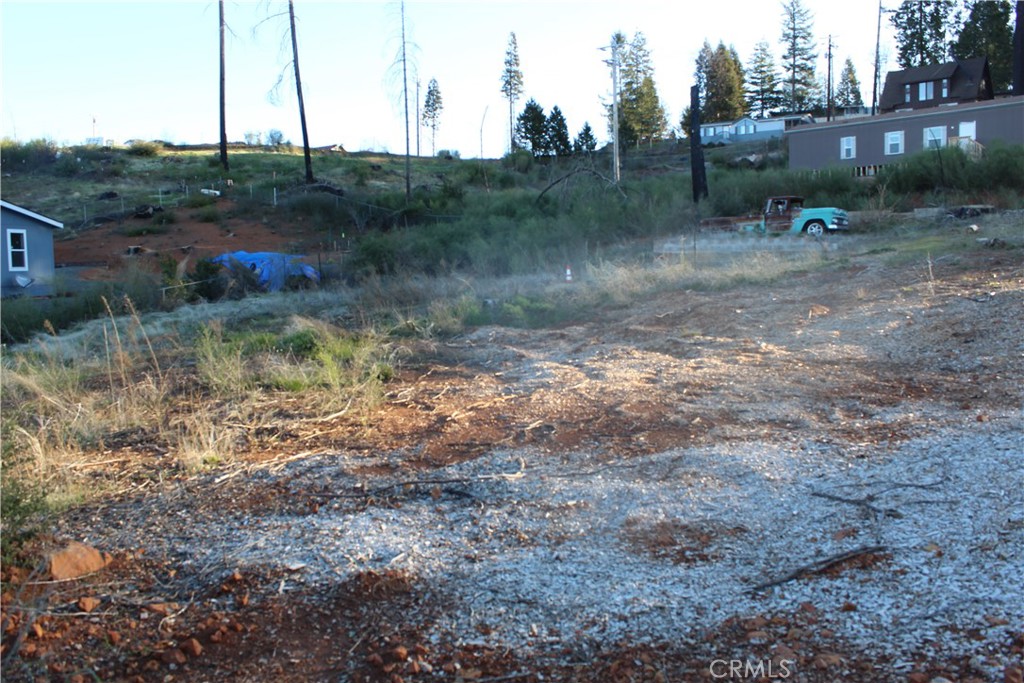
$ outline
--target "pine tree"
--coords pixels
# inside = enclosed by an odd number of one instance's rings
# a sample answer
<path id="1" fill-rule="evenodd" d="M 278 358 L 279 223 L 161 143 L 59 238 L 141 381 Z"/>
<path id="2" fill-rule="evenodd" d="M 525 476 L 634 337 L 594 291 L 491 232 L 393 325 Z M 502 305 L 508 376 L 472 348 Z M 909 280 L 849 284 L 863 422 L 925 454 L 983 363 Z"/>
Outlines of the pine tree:
<path id="1" fill-rule="evenodd" d="M 582 155 L 589 154 L 595 151 L 597 146 L 597 142 L 592 129 L 587 121 L 577 136 L 573 143 L 573 152 L 578 155 Z"/>
<path id="2" fill-rule="evenodd" d="M 711 59 L 707 73 L 705 102 L 702 121 L 709 122 L 731 121 L 742 117 L 746 109 L 743 88 L 742 68 L 735 57 L 735 51 L 726 48 L 725 44 L 720 42 Z"/>
<path id="3" fill-rule="evenodd" d="M 707 77 L 714 51 L 709 42 L 705 40 L 695 62 L 695 68 L 694 75 L 695 83 L 699 89 L 701 100 L 701 106 L 704 107 L 704 100 L 706 92 Z"/>
<path id="4" fill-rule="evenodd" d="M 835 94 L 835 104 L 836 108 L 857 107 L 864 105 L 861 93 L 859 80 L 857 78 L 855 68 L 852 59 L 847 58 L 843 69 L 840 75 Z"/>
<path id="5" fill-rule="evenodd" d="M 556 104 L 552 109 L 547 118 L 546 123 L 546 137 L 548 145 L 548 151 L 558 157 L 564 157 L 572 155 L 572 144 L 570 139 L 566 120 L 559 107 Z"/>
<path id="6" fill-rule="evenodd" d="M 638 32 L 623 53 L 620 86 L 619 117 L 620 145 L 646 143 L 650 144 L 664 136 L 667 126 L 667 122 L 663 106 L 661 105 L 653 78 L 653 67 L 650 53 L 646 46 L 646 40 L 642 32 Z"/>
<path id="7" fill-rule="evenodd" d="M 509 37 L 508 47 L 507 47 L 501 81 L 501 91 L 509 103 L 510 151 L 514 150 L 516 143 L 514 110 L 515 104 L 523 92 L 523 76 L 521 71 L 516 36 L 513 31 Z"/>
<path id="8" fill-rule="evenodd" d="M 770 48 L 766 41 L 761 41 L 755 47 L 748 70 L 748 78 L 746 84 L 746 99 L 748 111 L 761 118 L 765 118 L 779 107 L 781 103 L 778 75 Z"/>
<path id="9" fill-rule="evenodd" d="M 783 107 L 792 113 L 808 109 L 814 101 L 817 85 L 815 75 L 815 62 L 817 55 L 814 49 L 814 42 L 812 28 L 812 16 L 809 10 L 803 7 L 801 0 L 786 0 L 783 6 L 783 32 L 781 41 L 784 47 L 782 66 L 784 76 L 783 99 Z"/>
<path id="10" fill-rule="evenodd" d="M 432 155 L 436 154 L 436 133 L 439 126 L 441 113 L 443 109 L 443 101 L 437 80 L 432 78 L 429 82 L 423 108 L 422 118 L 423 125 L 430 129 L 432 134 L 431 140 L 432 148 Z"/>
<path id="11" fill-rule="evenodd" d="M 964 59 L 983 56 L 988 56 L 993 89 L 997 91 L 1008 90 L 1013 79 L 1013 31 L 1011 27 L 1012 6 L 1009 0 L 988 0 L 969 3 L 968 7 L 969 13 L 968 18 L 952 46 L 952 56 L 957 59 Z"/>
<path id="12" fill-rule="evenodd" d="M 904 69 L 946 62 L 949 56 L 949 46 L 947 42 L 947 36 L 953 22 L 952 14 L 955 7 L 953 0 L 905 0 L 889 19 L 896 31 L 896 37 L 899 66 Z"/>
<path id="13" fill-rule="evenodd" d="M 536 157 L 545 156 L 549 151 L 547 136 L 547 119 L 543 109 L 532 97 L 526 104 L 523 112 L 518 116 L 515 131 L 515 145 L 520 148 L 527 149 Z"/>

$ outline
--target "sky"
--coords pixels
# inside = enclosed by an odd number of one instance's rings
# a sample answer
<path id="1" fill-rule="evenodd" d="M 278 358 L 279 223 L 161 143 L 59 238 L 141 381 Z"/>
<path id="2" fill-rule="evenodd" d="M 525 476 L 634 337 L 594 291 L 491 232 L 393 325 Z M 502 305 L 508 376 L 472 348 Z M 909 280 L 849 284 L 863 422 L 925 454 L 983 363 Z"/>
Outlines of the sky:
<path id="1" fill-rule="evenodd" d="M 444 149 L 457 151 L 462 158 L 501 157 L 508 149 L 509 105 L 501 92 L 501 77 L 510 34 L 516 35 L 524 86 L 515 114 L 532 98 L 547 112 L 559 106 L 573 138 L 588 122 L 602 145 L 609 137 L 605 107 L 611 101 L 612 83 L 606 47 L 614 33 L 643 34 L 652 59 L 656 88 L 671 125 L 676 128 L 689 99 L 697 54 L 705 41 L 734 47 L 745 65 L 758 42 L 766 40 L 780 63 L 783 10 L 781 0 L 729 0 L 688 4 L 673 0 L 519 0 L 515 2 L 405 0 L 410 119 L 414 119 L 432 78 L 437 80 L 443 106 L 435 139 L 427 128 L 420 131 L 419 152 L 425 156 Z M 44 138 L 72 146 L 95 136 L 120 144 L 132 138 L 193 144 L 219 142 L 219 50 L 218 3 L 214 0 L 104 2 L 31 0 L 0 0 L 2 136 L 22 141 Z M 299 62 L 310 145 L 342 145 L 347 151 L 406 152 L 401 61 L 401 10 L 397 1 L 295 0 Z M 285 0 L 227 1 L 226 91 L 228 139 L 241 142 L 249 134 L 280 130 L 286 140 L 301 146 L 302 138 L 292 66 Z M 819 56 L 818 73 L 824 77 L 829 36 L 833 45 L 833 77 L 837 79 L 847 58 L 853 61 L 866 104 L 871 103 L 879 4 L 874 0 L 802 0 L 810 13 Z M 892 26 L 885 17 L 881 27 L 881 73 L 896 67 Z M 410 129 L 410 149 L 417 154 L 416 126 Z"/>

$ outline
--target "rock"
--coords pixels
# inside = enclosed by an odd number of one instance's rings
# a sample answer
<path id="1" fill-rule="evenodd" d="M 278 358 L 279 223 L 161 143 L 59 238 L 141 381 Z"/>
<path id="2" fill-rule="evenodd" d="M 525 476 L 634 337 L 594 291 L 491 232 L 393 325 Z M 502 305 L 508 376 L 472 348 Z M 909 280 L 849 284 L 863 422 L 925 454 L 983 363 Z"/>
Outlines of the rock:
<path id="1" fill-rule="evenodd" d="M 182 644 L 180 649 L 187 655 L 192 657 L 196 657 L 200 656 L 203 650 L 202 646 L 196 638 L 189 638 Z"/>
<path id="2" fill-rule="evenodd" d="M 1024 670 L 1021 666 L 1009 665 L 1004 669 L 1004 683 L 1024 683 Z"/>
<path id="3" fill-rule="evenodd" d="M 183 664 L 188 660 L 185 654 L 180 648 L 170 648 L 161 653 L 161 660 L 165 664 L 175 664 L 179 665 Z"/>
<path id="4" fill-rule="evenodd" d="M 102 553 L 95 548 L 82 543 L 72 541 L 63 548 L 52 553 L 47 559 L 48 572 L 51 579 L 56 580 L 66 580 L 78 578 L 99 571 L 111 563 L 112 557 L 107 553 Z"/>
<path id="5" fill-rule="evenodd" d="M 84 612 L 91 612 L 97 608 L 101 603 L 100 599 L 93 597 L 83 597 L 78 600 L 77 604 L 79 609 Z"/>

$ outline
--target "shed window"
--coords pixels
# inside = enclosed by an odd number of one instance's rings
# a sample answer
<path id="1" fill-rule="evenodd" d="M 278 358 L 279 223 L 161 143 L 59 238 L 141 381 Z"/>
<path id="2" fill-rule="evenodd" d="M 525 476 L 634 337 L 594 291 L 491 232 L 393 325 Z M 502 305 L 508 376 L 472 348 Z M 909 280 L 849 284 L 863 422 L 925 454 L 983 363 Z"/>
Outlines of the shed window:
<path id="1" fill-rule="evenodd" d="M 926 101 L 934 98 L 934 82 L 928 81 L 930 82 L 923 82 L 919 84 L 919 101 Z"/>
<path id="2" fill-rule="evenodd" d="M 898 155 L 903 153 L 904 149 L 904 131 L 894 131 L 885 133 L 885 155 Z"/>
<path id="3" fill-rule="evenodd" d="M 942 80 L 942 84 L 941 97 L 944 99 L 949 97 L 949 80 L 950 79 L 946 78 Z"/>
<path id="4" fill-rule="evenodd" d="M 856 137 L 854 136 L 840 138 L 840 159 L 852 159 L 856 158 Z"/>
<path id="5" fill-rule="evenodd" d="M 25 230 L 10 229 L 7 234 L 8 260 L 9 270 L 14 271 L 28 271 L 27 246 L 27 235 Z"/>
<path id="6" fill-rule="evenodd" d="M 904 103 L 911 103 L 911 87 L 908 83 L 904 87 Z"/>
<path id="7" fill-rule="evenodd" d="M 940 149 L 946 145 L 946 130 L 944 126 L 937 126 L 924 128 L 923 133 L 923 149 Z"/>

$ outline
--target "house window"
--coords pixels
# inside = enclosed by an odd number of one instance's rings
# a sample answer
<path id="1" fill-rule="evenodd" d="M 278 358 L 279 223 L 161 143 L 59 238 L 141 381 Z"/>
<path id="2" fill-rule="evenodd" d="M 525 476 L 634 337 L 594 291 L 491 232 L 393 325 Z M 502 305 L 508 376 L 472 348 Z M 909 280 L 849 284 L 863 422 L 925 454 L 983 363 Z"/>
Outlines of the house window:
<path id="1" fill-rule="evenodd" d="M 950 79 L 946 78 L 942 80 L 942 85 L 941 96 L 944 100 L 949 97 L 949 80 Z"/>
<path id="2" fill-rule="evenodd" d="M 934 99 L 934 82 L 927 82 L 919 83 L 919 101 L 924 101 Z"/>
<path id="3" fill-rule="evenodd" d="M 852 159 L 856 158 L 856 137 L 854 136 L 840 138 L 840 159 Z"/>
<path id="4" fill-rule="evenodd" d="M 908 83 L 904 87 L 904 103 L 911 103 L 911 87 Z"/>
<path id="5" fill-rule="evenodd" d="M 18 230 L 12 229 L 8 231 L 7 244 L 9 270 L 14 271 L 28 271 L 27 246 L 27 234 L 25 230 Z"/>
<path id="6" fill-rule="evenodd" d="M 923 149 L 940 149 L 946 145 L 946 130 L 944 126 L 923 128 Z"/>
<path id="7" fill-rule="evenodd" d="M 894 131 L 885 133 L 885 155 L 899 155 L 903 153 L 904 149 L 904 131 Z"/>

